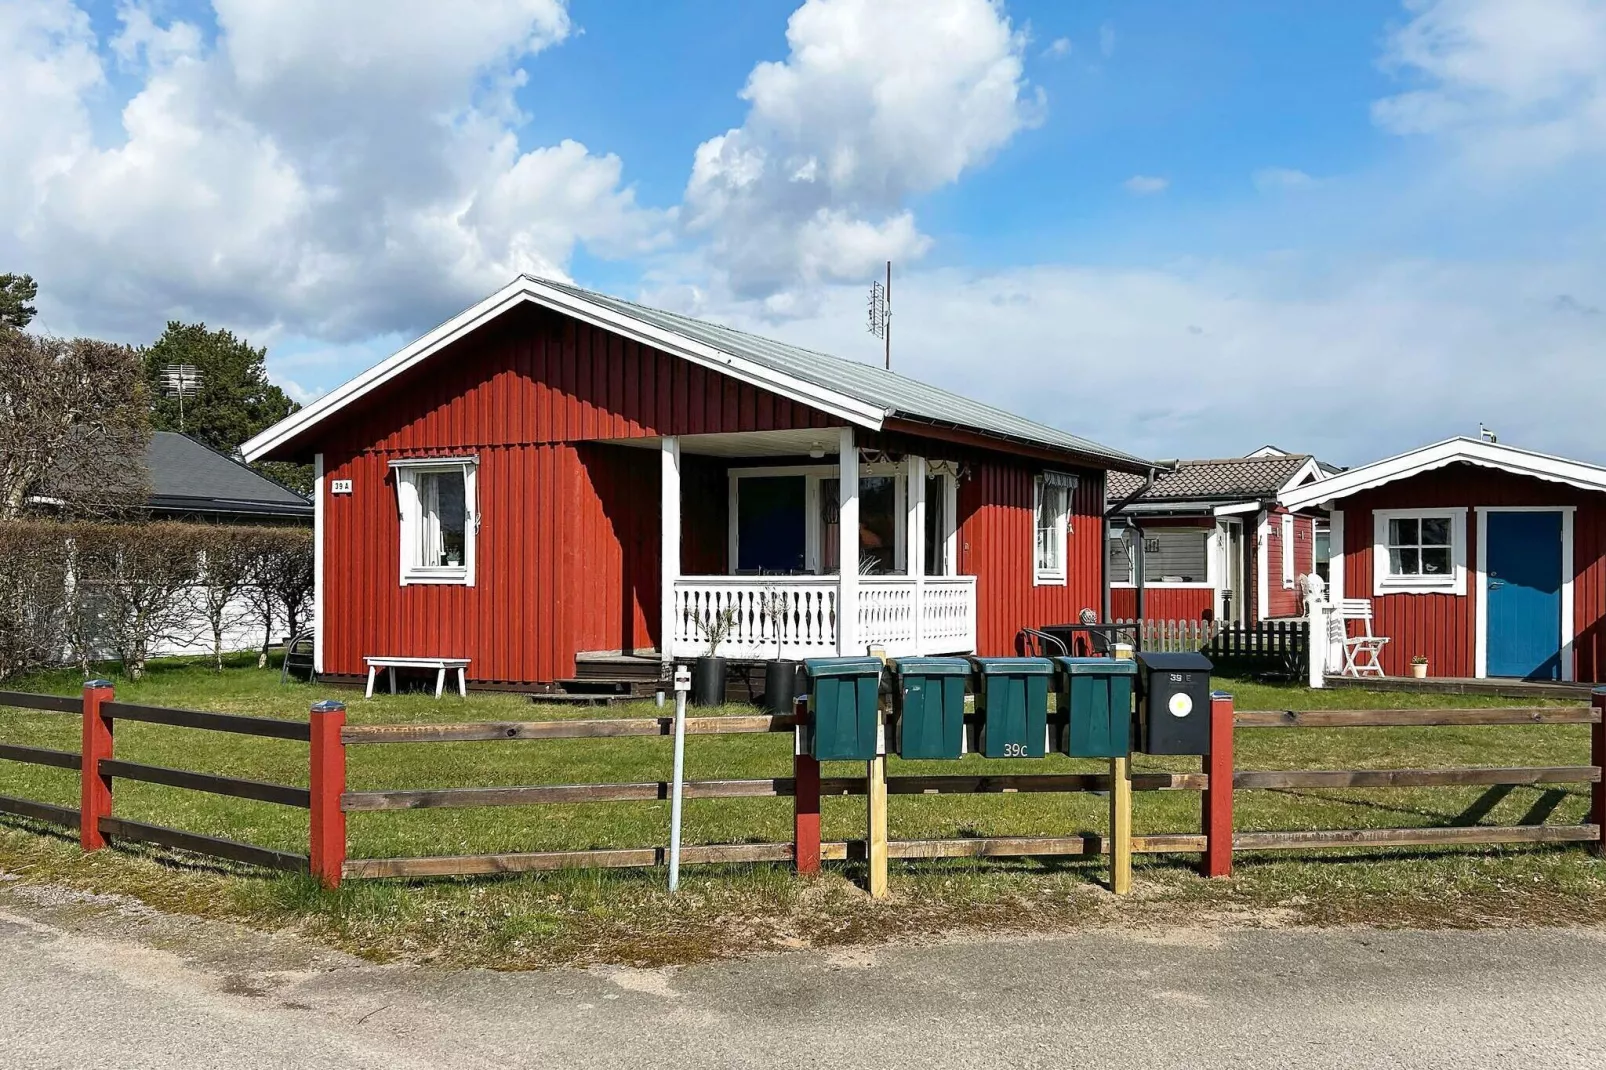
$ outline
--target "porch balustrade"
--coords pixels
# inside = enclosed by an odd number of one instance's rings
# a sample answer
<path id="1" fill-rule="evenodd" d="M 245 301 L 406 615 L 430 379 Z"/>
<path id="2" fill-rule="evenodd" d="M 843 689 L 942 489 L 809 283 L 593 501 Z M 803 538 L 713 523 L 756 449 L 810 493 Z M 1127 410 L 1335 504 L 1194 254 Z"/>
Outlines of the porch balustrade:
<path id="1" fill-rule="evenodd" d="M 804 658 L 836 655 L 838 648 L 837 621 L 840 596 L 837 576 L 726 577 L 687 577 L 674 582 L 672 655 L 679 659 L 707 653 L 709 644 L 700 622 L 710 620 L 728 608 L 733 614 L 732 630 L 718 648 L 721 655 L 734 658 Z M 880 647 L 891 657 L 973 653 L 976 646 L 976 593 L 974 577 L 860 576 L 857 591 L 859 648 Z"/>

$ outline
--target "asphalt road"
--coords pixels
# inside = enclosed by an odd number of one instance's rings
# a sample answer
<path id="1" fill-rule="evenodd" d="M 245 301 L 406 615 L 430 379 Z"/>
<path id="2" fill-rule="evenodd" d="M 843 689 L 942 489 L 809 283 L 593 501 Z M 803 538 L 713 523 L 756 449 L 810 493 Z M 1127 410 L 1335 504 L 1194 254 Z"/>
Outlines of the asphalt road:
<path id="1" fill-rule="evenodd" d="M 1606 1067 L 1606 934 L 1596 929 L 1409 932 L 1210 928 L 1154 931 L 1099 931 L 1066 937 L 789 954 L 667 971 L 598 970 L 516 974 L 368 965 L 290 937 L 159 915 L 124 902 L 0 883 L 0 1065 L 8 1069 L 429 1068 L 830 1067 L 836 1070 L 890 1067 L 1221 1068 Z"/>

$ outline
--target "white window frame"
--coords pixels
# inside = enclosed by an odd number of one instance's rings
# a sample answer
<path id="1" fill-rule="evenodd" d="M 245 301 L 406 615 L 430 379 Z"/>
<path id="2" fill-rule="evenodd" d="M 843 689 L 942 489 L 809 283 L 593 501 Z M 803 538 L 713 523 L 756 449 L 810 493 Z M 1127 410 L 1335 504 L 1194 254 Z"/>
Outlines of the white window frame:
<path id="1" fill-rule="evenodd" d="M 1068 536 L 1070 532 L 1069 518 L 1072 506 L 1072 499 L 1077 483 L 1076 476 L 1067 474 L 1048 472 L 1034 477 L 1032 506 L 1030 551 L 1033 568 L 1033 586 L 1068 586 Z M 1053 486 L 1063 492 L 1063 507 L 1054 519 L 1054 537 L 1059 549 L 1057 567 L 1045 568 L 1039 564 L 1037 552 L 1038 518 L 1041 510 L 1044 486 Z"/>
<path id="2" fill-rule="evenodd" d="M 1437 508 L 1373 510 L 1374 529 L 1372 571 L 1374 596 L 1404 593 L 1432 593 L 1465 596 L 1467 579 L 1467 507 L 1441 507 Z M 1389 573 L 1389 523 L 1395 520 L 1449 519 L 1451 532 L 1451 573 L 1447 576 L 1394 576 Z"/>
<path id="3" fill-rule="evenodd" d="M 1282 585 L 1285 590 L 1294 589 L 1296 576 L 1295 539 L 1295 516 L 1290 513 L 1284 513 L 1281 518 L 1281 561 Z"/>
<path id="4" fill-rule="evenodd" d="M 474 587 L 476 579 L 476 538 L 481 521 L 477 490 L 477 457 L 410 458 L 390 461 L 390 467 L 395 477 L 400 525 L 400 561 L 399 576 L 401 585 L 454 585 Z M 417 564 L 422 516 L 422 504 L 418 491 L 418 479 L 421 475 L 460 472 L 464 477 L 465 508 L 464 563 L 460 566 L 428 566 Z"/>
<path id="5" fill-rule="evenodd" d="M 959 574 L 957 547 L 958 519 L 957 515 L 958 485 L 956 466 L 946 461 L 928 461 L 927 476 L 940 480 L 942 491 L 942 523 L 940 552 L 943 556 L 943 560 L 936 562 L 924 561 L 924 576 L 955 576 Z M 928 498 L 927 507 L 931 504 Z"/>

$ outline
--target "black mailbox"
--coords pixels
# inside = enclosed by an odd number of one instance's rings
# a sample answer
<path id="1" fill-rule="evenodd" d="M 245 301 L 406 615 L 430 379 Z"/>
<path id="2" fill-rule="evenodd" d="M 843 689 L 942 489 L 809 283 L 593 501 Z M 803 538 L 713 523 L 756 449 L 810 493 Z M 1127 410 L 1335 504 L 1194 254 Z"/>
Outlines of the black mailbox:
<path id="1" fill-rule="evenodd" d="M 1211 676 L 1212 663 L 1200 653 L 1138 653 L 1139 714 L 1142 753 L 1158 755 L 1206 755 L 1210 752 Z"/>

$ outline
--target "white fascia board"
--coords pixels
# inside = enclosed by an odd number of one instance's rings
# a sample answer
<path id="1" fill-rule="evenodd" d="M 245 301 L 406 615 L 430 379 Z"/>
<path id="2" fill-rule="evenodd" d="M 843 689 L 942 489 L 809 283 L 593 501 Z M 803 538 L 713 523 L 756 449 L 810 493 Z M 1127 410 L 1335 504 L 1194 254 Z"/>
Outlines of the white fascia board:
<path id="1" fill-rule="evenodd" d="M 427 333 L 398 352 L 246 442 L 240 451 L 247 462 L 255 460 L 454 342 L 520 304 L 530 301 L 785 397 L 872 430 L 879 430 L 888 414 L 885 409 L 771 369 L 552 288 L 523 275 L 502 289 Z"/>
<path id="2" fill-rule="evenodd" d="M 1325 503 L 1365 490 L 1460 462 L 1569 485 L 1583 489 L 1606 492 L 1606 468 L 1480 440 L 1456 438 L 1327 477 L 1283 493 L 1279 499 L 1286 508 L 1297 509 Z"/>
<path id="3" fill-rule="evenodd" d="M 1251 513 L 1262 507 L 1260 501 L 1247 501 L 1249 502 L 1233 503 L 1214 507 L 1213 514 L 1218 517 Z"/>

